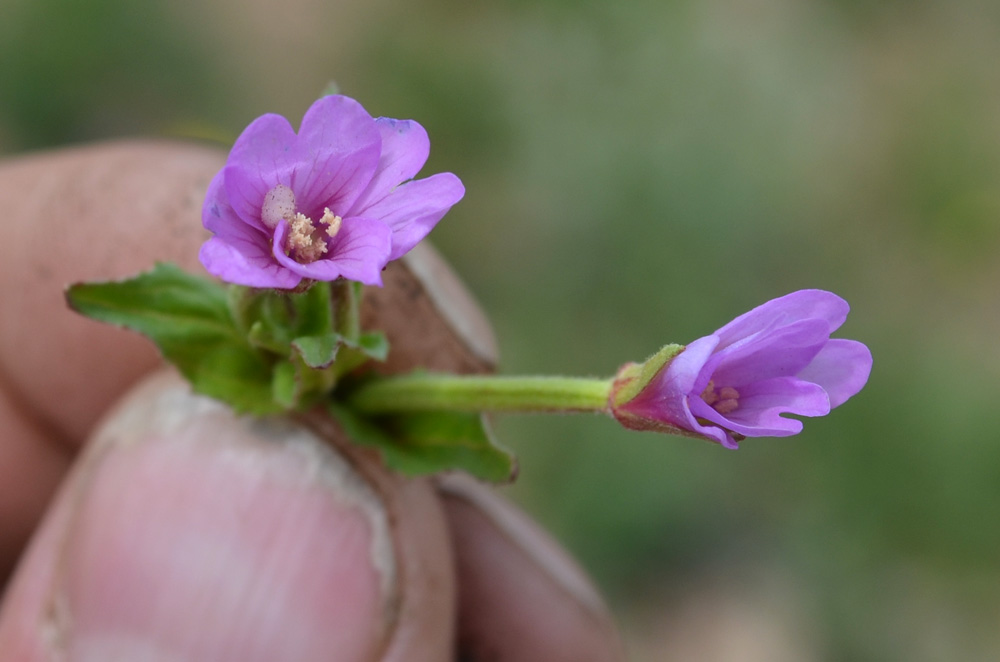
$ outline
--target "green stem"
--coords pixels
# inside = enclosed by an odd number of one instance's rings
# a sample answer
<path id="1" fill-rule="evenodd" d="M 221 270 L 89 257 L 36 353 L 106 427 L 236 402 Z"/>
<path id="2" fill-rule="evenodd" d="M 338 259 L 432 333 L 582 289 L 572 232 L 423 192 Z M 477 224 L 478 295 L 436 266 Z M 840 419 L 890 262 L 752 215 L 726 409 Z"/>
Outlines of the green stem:
<path id="1" fill-rule="evenodd" d="M 360 317 L 361 287 L 360 283 L 339 279 L 330 284 L 333 300 L 335 330 L 344 337 L 352 341 L 357 341 L 360 336 Z"/>
<path id="2" fill-rule="evenodd" d="M 348 404 L 359 412 L 369 414 L 408 413 L 426 411 L 524 412 L 562 412 L 603 411 L 607 409 L 612 380 L 548 377 L 469 376 L 435 374 L 414 374 L 376 379 L 362 386 L 348 397 Z"/>

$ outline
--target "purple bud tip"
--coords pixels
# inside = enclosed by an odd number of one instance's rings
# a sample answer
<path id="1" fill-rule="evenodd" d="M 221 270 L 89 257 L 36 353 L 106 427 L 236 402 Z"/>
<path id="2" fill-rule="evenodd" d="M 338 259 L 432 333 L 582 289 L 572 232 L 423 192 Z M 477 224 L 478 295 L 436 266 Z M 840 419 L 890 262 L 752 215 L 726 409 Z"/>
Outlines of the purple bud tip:
<path id="1" fill-rule="evenodd" d="M 710 335 L 694 341 L 662 367 L 639 391 L 623 403 L 612 396 L 612 411 L 623 424 L 638 429 L 663 429 L 698 436 L 734 449 L 745 437 L 788 436 L 801 432 L 803 422 L 783 415 L 823 416 L 860 391 L 867 381 L 872 367 L 872 355 L 864 344 L 851 340 L 829 338 L 844 322 L 849 310 L 848 303 L 833 293 L 820 290 L 802 290 L 770 301 L 742 315 Z"/>

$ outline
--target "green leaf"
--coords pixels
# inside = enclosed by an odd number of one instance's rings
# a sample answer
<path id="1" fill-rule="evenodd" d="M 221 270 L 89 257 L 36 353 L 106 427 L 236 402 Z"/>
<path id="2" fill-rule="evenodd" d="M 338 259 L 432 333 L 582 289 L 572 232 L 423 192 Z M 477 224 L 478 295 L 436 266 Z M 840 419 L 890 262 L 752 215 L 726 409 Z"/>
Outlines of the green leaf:
<path id="1" fill-rule="evenodd" d="M 388 467 L 407 476 L 427 475 L 452 470 L 463 470 L 480 479 L 499 483 L 512 481 L 517 471 L 516 460 L 511 453 L 495 443 L 482 414 L 438 412 L 365 419 L 341 404 L 331 403 L 327 408 L 351 439 L 358 444 L 377 448 Z"/>
<path id="2" fill-rule="evenodd" d="M 226 289 L 214 281 L 189 274 L 171 264 L 158 263 L 153 270 L 122 281 L 74 284 L 67 290 L 66 297 L 70 307 L 88 317 L 114 325 L 131 329 L 149 337 L 158 347 L 166 360 L 174 364 L 198 392 L 226 401 L 237 411 L 264 414 L 280 411 L 281 407 L 272 398 L 272 362 L 251 346 L 238 328 L 231 314 Z"/>

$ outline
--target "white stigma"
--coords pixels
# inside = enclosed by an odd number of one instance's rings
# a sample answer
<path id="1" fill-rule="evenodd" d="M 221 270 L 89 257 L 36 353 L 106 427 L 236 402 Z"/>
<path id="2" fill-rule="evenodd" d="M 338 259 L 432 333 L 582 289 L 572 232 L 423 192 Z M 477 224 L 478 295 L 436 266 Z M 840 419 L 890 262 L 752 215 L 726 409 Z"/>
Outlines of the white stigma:
<path id="1" fill-rule="evenodd" d="M 288 187 L 280 184 L 269 190 L 266 195 L 261 210 L 261 219 L 266 227 L 273 230 L 282 219 L 291 221 L 296 212 L 295 206 L 296 204 L 295 193 Z"/>

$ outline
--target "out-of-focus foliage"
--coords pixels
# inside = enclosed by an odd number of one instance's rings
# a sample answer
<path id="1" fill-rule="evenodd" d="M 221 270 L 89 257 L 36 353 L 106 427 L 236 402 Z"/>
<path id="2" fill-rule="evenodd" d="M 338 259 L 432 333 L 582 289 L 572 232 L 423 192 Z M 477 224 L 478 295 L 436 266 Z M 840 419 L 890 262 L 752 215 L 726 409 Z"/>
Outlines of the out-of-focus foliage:
<path id="1" fill-rule="evenodd" d="M 452 170 L 463 176 L 469 193 L 432 236 L 481 299 L 498 329 L 506 370 L 608 375 L 623 361 L 643 358 L 664 343 L 696 339 L 764 300 L 807 286 L 833 290 L 852 302 L 853 312 L 841 334 L 868 342 L 876 361 L 868 389 L 827 418 L 809 422 L 798 438 L 747 441 L 738 453 L 685 439 L 628 433 L 598 418 L 506 418 L 498 433 L 521 454 L 523 472 L 512 493 L 575 552 L 613 599 L 641 659 L 684 659 L 678 641 L 693 634 L 669 624 L 696 622 L 702 641 L 738 640 L 740 624 L 753 623 L 758 649 L 775 636 L 795 644 L 789 660 L 995 660 L 1000 650 L 995 624 L 1000 612 L 1000 418 L 996 404 L 1000 386 L 1000 76 L 1000 5 L 986 0 L 867 2 L 860 0 L 732 0 L 455 3 L 446 0 L 264 3 L 0 0 L 0 151 L 139 133 L 233 136 L 253 117 L 269 110 L 297 118 L 331 78 L 376 114 L 419 119 L 429 130 L 434 150 L 427 171 Z M 700 621 L 691 604 L 751 605 L 767 591 L 781 606 L 754 622 L 709 608 Z M 686 659 L 736 659 L 695 646 Z"/>

